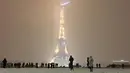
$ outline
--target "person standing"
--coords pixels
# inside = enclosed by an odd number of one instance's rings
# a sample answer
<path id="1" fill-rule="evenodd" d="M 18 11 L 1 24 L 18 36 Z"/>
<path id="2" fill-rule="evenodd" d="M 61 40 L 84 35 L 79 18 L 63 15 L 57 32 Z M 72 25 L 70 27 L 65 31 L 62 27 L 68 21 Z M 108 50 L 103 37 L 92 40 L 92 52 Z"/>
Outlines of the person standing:
<path id="1" fill-rule="evenodd" d="M 124 69 L 124 64 L 122 64 L 122 69 Z"/>
<path id="2" fill-rule="evenodd" d="M 92 56 L 90 56 L 89 59 L 89 64 L 90 72 L 93 72 L 93 64 L 94 60 Z"/>
<path id="3" fill-rule="evenodd" d="M 70 60 L 69 66 L 70 70 L 75 70 L 73 68 L 73 64 L 74 58 L 71 56 L 70 55 L 69 62 Z"/>
<path id="4" fill-rule="evenodd" d="M 5 59 L 1 62 L 3 63 L 3 68 L 6 68 L 7 62 L 6 58 L 3 58 Z"/>
<path id="5" fill-rule="evenodd" d="M 101 64 L 99 62 L 99 68 L 101 68 Z"/>
<path id="6" fill-rule="evenodd" d="M 96 67 L 97 68 L 99 68 L 99 64 L 97 62 Z"/>
<path id="7" fill-rule="evenodd" d="M 87 68 L 89 68 L 89 57 L 87 57 Z"/>

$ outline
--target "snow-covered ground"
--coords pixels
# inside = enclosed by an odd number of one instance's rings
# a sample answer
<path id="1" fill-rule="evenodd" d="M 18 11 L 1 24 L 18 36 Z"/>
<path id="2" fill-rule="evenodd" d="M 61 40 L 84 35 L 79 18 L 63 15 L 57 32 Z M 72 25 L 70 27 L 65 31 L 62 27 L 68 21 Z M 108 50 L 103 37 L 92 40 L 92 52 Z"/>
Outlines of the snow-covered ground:
<path id="1" fill-rule="evenodd" d="M 43 68 L 39 69 L 34 69 L 36 68 L 32 69 L 30 68 L 31 69 L 27 68 L 25 69 L 0 69 L 0 73 L 90 73 L 88 69 L 81 68 L 79 69 L 75 69 L 74 71 L 70 71 L 69 69 L 66 68 L 66 69 L 61 68 L 63 69 L 47 69 Z M 94 72 L 92 73 L 130 73 L 130 69 L 94 69 Z"/>

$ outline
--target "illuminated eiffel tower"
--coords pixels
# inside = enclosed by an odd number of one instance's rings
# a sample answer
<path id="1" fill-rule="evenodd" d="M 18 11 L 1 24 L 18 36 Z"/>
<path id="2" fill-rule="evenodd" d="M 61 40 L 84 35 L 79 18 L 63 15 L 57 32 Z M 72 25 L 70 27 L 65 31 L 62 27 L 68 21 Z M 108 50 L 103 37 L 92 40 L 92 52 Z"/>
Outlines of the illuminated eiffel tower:
<path id="1" fill-rule="evenodd" d="M 54 63 L 58 63 L 58 66 L 64 66 L 68 67 L 69 61 L 70 60 L 68 60 L 70 55 L 69 54 L 67 50 L 67 45 L 66 41 L 65 32 L 64 23 L 65 25 L 64 18 L 64 10 L 65 6 L 69 4 L 71 2 L 67 1 L 65 1 L 61 3 L 60 6 L 61 6 L 60 13 L 60 28 L 59 32 L 58 43 L 56 47 L 55 54 L 51 61 L 51 64 L 53 62 Z"/>

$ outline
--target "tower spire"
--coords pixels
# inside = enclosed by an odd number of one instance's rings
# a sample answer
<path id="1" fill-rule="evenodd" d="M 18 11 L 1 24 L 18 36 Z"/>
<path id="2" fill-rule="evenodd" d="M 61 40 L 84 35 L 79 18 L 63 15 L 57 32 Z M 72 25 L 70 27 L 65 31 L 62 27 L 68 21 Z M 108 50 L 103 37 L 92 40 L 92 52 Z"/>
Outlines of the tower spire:
<path id="1" fill-rule="evenodd" d="M 62 7 L 60 11 L 60 25 L 59 36 L 59 40 L 61 38 L 65 39 L 65 35 L 64 26 L 65 21 L 64 23 L 64 7 Z"/>

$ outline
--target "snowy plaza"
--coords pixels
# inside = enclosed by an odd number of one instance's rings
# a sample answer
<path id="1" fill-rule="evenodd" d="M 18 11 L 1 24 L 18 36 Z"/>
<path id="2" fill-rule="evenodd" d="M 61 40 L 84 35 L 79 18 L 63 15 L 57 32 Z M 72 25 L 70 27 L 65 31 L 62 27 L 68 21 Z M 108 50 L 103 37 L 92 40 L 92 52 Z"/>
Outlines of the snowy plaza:
<path id="1" fill-rule="evenodd" d="M 90 69 L 82 68 L 78 68 L 73 71 L 71 71 L 67 68 L 61 68 L 53 69 L 41 68 L 35 69 L 37 68 L 26 68 L 22 69 L 22 68 L 17 69 L 13 68 L 7 69 L 2 69 L 1 67 L 0 72 L 1 73 L 90 73 L 89 70 Z M 94 69 L 94 72 L 92 73 L 130 73 L 130 69 Z"/>

